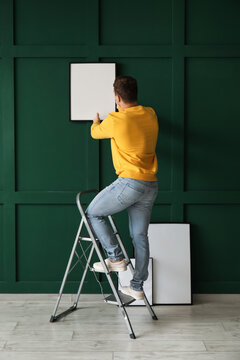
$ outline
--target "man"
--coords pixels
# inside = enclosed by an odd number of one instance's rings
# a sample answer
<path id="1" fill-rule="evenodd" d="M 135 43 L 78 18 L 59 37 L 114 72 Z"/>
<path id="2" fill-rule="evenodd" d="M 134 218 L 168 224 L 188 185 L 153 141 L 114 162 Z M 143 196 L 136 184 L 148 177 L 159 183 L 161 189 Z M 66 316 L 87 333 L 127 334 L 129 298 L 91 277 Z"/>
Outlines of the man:
<path id="1" fill-rule="evenodd" d="M 117 240 L 109 224 L 105 221 L 104 217 L 114 214 L 126 209 L 129 217 L 129 228 L 135 251 L 135 266 L 133 278 L 130 282 L 130 286 L 121 287 L 121 291 L 137 299 L 143 299 L 143 283 L 148 277 L 149 252 L 148 229 L 153 204 L 158 192 L 158 183 L 156 175 L 158 166 L 155 150 L 158 134 L 158 120 L 155 112 L 152 108 L 139 105 L 137 101 L 137 80 L 130 76 L 118 76 L 115 80 L 113 86 L 118 112 L 111 112 L 100 124 L 99 113 L 94 119 L 91 128 L 91 136 L 95 139 L 111 138 L 111 147 L 113 163 L 118 179 L 97 194 L 86 210 L 86 215 L 94 232 L 109 256 L 105 261 L 109 271 L 126 271 L 127 267 L 125 259 Z M 96 271 L 104 272 L 103 265 L 99 262 L 93 265 Z"/>

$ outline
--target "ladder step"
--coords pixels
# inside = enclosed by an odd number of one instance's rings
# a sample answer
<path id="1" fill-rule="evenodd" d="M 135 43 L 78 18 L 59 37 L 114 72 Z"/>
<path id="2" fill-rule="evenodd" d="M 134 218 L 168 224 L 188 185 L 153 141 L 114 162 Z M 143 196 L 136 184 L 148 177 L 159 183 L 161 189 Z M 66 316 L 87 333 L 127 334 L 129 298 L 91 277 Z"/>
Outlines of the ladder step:
<path id="1" fill-rule="evenodd" d="M 83 236 L 79 236 L 78 240 L 79 238 L 79 240 L 88 241 L 92 241 L 91 237 Z M 96 241 L 98 241 L 98 238 L 95 238 Z"/>
<path id="2" fill-rule="evenodd" d="M 130 296 L 125 294 L 120 291 L 118 291 L 119 296 L 121 299 L 124 306 L 129 304 L 135 301 L 136 299 Z M 112 294 L 107 297 L 106 297 L 104 301 L 107 303 L 111 304 L 118 305 L 118 303 L 114 295 L 115 294 Z"/>

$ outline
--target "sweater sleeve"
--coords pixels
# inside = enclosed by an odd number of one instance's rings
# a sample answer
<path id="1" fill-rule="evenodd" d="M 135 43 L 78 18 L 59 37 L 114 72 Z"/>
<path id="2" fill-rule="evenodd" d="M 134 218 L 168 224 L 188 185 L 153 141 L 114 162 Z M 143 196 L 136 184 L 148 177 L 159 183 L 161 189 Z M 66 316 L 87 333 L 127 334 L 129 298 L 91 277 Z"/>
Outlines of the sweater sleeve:
<path id="1" fill-rule="evenodd" d="M 114 119 L 112 116 L 108 115 L 102 122 L 98 121 L 94 122 L 91 127 L 91 135 L 94 139 L 98 139 L 113 138 L 114 136 Z"/>

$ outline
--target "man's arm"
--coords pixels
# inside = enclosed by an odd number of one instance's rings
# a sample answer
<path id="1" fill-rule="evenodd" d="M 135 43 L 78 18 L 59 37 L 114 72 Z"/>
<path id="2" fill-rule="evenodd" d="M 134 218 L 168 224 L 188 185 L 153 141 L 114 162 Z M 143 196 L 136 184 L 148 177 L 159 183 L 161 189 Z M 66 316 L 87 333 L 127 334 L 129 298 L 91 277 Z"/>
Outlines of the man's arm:
<path id="1" fill-rule="evenodd" d="M 91 127 L 91 136 L 96 139 L 101 139 L 110 138 L 114 137 L 114 118 L 110 116 L 106 117 L 100 124 L 100 120 L 94 122 Z"/>

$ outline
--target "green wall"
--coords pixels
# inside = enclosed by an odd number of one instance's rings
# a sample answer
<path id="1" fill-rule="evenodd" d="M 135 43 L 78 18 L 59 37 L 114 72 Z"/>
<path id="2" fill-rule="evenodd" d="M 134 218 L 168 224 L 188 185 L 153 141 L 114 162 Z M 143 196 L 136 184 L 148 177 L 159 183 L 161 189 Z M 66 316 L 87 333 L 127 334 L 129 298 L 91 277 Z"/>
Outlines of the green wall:
<path id="1" fill-rule="evenodd" d="M 75 201 L 78 191 L 93 188 L 102 189 L 117 178 L 112 163 L 109 139 L 98 141 L 90 137 L 91 122 L 69 122 L 69 62 L 117 62 L 117 75 L 131 75 L 138 79 L 140 104 L 153 107 L 158 115 L 160 131 L 157 145 L 159 192 L 152 213 L 151 222 L 191 223 L 192 293 L 240 293 L 239 239 L 240 193 L 239 131 L 240 127 L 240 2 L 233 0 L 162 0 L 156 1 L 130 0 L 61 0 L 0 0 L 0 173 L 0 292 L 58 292 L 79 223 L 80 217 Z M 129 254 L 134 255 L 129 234 L 127 212 L 113 215 Z M 76 267 L 70 275 L 65 292 L 76 292 L 82 271 Z M 101 292 L 91 272 L 82 292 Z M 103 274 L 99 277 L 106 292 L 108 287 Z M 88 204 L 91 198 L 86 198 L 84 204 Z"/>

